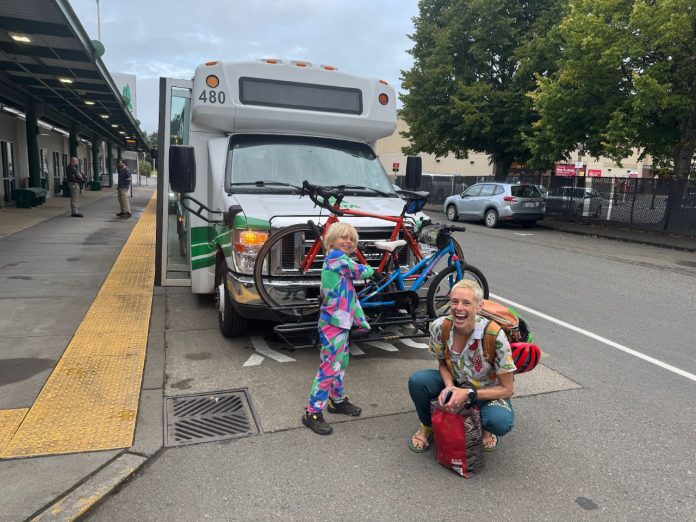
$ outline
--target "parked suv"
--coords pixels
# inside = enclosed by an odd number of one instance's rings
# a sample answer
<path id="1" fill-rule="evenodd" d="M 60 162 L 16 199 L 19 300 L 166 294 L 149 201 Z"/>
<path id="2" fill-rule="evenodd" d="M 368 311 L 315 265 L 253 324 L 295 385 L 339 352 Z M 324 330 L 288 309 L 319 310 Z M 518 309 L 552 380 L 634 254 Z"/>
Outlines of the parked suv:
<path id="1" fill-rule="evenodd" d="M 565 186 L 555 188 L 550 190 L 546 199 L 547 213 L 562 214 L 577 217 L 587 215 L 599 217 L 603 206 L 604 201 L 595 189 L 588 187 L 578 187 Z"/>
<path id="2" fill-rule="evenodd" d="M 535 185 L 500 183 L 478 183 L 470 187 L 460 194 L 450 196 L 445 200 L 444 210 L 449 220 L 454 221 L 458 219 L 467 220 L 483 220 L 486 226 L 494 228 L 502 221 L 520 223 L 526 226 L 532 226 L 539 220 L 543 218 L 545 210 L 543 199 L 541 194 Z"/>

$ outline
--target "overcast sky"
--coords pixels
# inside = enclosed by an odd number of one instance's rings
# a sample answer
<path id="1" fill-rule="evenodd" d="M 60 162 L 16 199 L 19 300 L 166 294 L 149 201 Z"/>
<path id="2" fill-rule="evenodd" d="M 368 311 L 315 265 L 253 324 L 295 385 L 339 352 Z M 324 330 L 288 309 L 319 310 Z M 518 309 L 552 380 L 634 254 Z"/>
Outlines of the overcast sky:
<path id="1" fill-rule="evenodd" d="M 101 40 L 107 50 L 102 58 L 109 71 L 137 75 L 137 110 L 142 129 L 149 133 L 157 130 L 158 114 L 158 83 L 161 76 L 186 79 L 191 77 L 196 66 L 210 60 L 244 60 L 270 57 L 294 59 L 333 65 L 345 72 L 384 79 L 400 90 L 400 70 L 411 68 L 412 60 L 406 51 L 413 45 L 406 35 L 413 33 L 413 17 L 417 15 L 417 0 L 226 0 L 189 1 L 179 0 L 100 0 Z M 91 39 L 97 39 L 97 0 L 68 0 Z"/>

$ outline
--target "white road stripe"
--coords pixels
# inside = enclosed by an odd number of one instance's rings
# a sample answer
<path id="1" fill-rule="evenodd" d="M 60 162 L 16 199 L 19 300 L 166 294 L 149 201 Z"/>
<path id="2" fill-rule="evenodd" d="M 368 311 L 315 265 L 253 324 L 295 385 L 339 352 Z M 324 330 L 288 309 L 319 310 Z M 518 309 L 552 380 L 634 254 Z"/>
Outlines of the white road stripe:
<path id="1" fill-rule="evenodd" d="M 244 367 L 257 366 L 261 364 L 265 359 L 263 356 L 256 353 L 253 353 L 243 365 Z"/>
<path id="2" fill-rule="evenodd" d="M 491 297 L 502 302 L 510 305 L 517 309 L 525 311 L 591 338 L 619 350 L 674 373 L 696 382 L 696 375 L 690 373 L 659 360 L 627 347 L 588 331 L 575 326 L 555 318 L 494 294 L 490 294 Z"/>
<path id="3" fill-rule="evenodd" d="M 274 360 L 280 363 L 294 362 L 295 360 L 270 348 L 264 339 L 258 336 L 251 336 L 250 339 L 256 351 L 266 357 Z"/>
<path id="4" fill-rule="evenodd" d="M 390 352 L 394 352 L 398 351 L 398 348 L 389 343 L 380 341 L 366 341 L 365 344 Z"/>
<path id="5" fill-rule="evenodd" d="M 516 235 L 521 236 L 533 236 L 533 233 L 522 233 L 515 232 L 512 234 Z"/>
<path id="6" fill-rule="evenodd" d="M 365 353 L 357 344 L 353 343 L 352 342 L 349 346 L 349 351 L 351 355 L 365 355 Z"/>
<path id="7" fill-rule="evenodd" d="M 407 338 L 403 339 L 400 339 L 400 342 L 404 344 L 413 348 L 423 349 L 427 349 L 428 348 L 428 344 L 420 343 L 415 341 L 411 338 Z"/>

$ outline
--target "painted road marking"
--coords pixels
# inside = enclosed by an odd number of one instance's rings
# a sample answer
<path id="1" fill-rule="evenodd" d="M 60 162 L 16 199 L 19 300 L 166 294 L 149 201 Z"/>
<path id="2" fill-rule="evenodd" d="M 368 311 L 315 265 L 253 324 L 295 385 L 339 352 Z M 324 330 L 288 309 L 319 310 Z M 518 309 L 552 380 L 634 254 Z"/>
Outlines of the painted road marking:
<path id="1" fill-rule="evenodd" d="M 531 233 L 521 233 L 515 232 L 512 234 L 520 236 L 532 236 L 535 234 Z"/>
<path id="2" fill-rule="evenodd" d="M 400 339 L 400 342 L 410 347 L 420 349 L 426 349 L 428 348 L 428 344 L 422 343 L 417 342 L 410 338 L 406 338 L 404 339 Z"/>
<path id="3" fill-rule="evenodd" d="M 256 353 L 253 353 L 243 365 L 244 367 L 257 366 L 261 364 L 265 359 L 263 356 Z"/>
<path id="4" fill-rule="evenodd" d="M 351 355 L 365 355 L 365 353 L 357 344 L 353 343 L 352 342 L 349 346 L 349 351 Z"/>
<path id="5" fill-rule="evenodd" d="M 264 339 L 258 336 L 251 336 L 250 339 L 254 347 L 255 351 L 266 357 L 274 360 L 279 363 L 294 362 L 294 359 L 271 349 L 268 345 Z"/>
<path id="6" fill-rule="evenodd" d="M 491 297 L 508 304 L 516 308 L 530 313 L 554 323 L 589 337 L 600 342 L 662 368 L 696 382 L 696 375 L 685 371 L 637 351 L 617 343 L 593 333 L 527 307 L 515 302 L 490 293 Z"/>
<path id="7" fill-rule="evenodd" d="M 366 341 L 365 344 L 384 350 L 384 351 L 393 352 L 400 351 L 396 347 L 389 343 L 380 341 Z"/>

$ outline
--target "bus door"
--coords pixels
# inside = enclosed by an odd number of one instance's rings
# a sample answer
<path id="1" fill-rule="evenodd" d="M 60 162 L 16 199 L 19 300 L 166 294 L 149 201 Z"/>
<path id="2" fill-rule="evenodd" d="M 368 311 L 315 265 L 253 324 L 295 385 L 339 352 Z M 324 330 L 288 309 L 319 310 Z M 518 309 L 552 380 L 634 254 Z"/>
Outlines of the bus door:
<path id="1" fill-rule="evenodd" d="M 160 78 L 160 93 L 158 139 L 159 143 L 158 166 L 158 187 L 156 284 L 163 286 L 191 286 L 190 263 L 190 237 L 188 219 L 180 202 L 179 194 L 172 191 L 169 182 L 169 146 L 173 144 L 189 144 L 189 138 L 192 81 L 166 78 Z"/>

